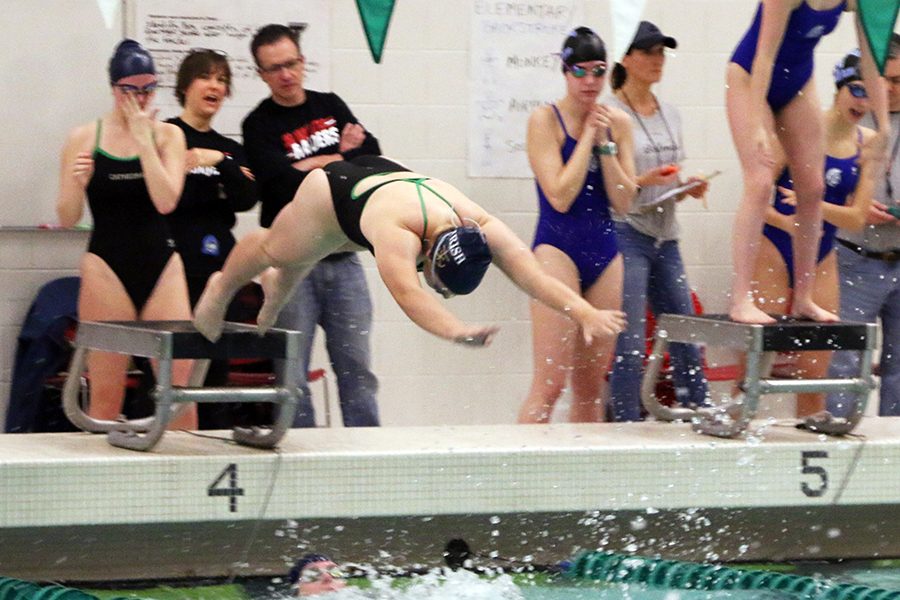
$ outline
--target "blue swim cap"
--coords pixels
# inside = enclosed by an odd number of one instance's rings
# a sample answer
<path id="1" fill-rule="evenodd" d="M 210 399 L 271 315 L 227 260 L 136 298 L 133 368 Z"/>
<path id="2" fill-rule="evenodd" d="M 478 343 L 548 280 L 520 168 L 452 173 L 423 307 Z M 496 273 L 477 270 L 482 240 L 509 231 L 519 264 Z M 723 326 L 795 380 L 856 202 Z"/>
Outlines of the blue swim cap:
<path id="1" fill-rule="evenodd" d="M 606 61 L 606 51 L 605 46 L 602 40 L 594 31 L 587 27 L 578 27 L 570 32 L 564 42 L 560 55 L 563 62 L 569 66 L 582 62 L 601 61 Z"/>
<path id="2" fill-rule="evenodd" d="M 124 39 L 117 46 L 109 63 L 109 70 L 110 82 L 114 83 L 122 78 L 134 75 L 147 74 L 155 75 L 156 73 L 152 57 L 144 47 L 136 41 L 131 39 Z"/>
<path id="3" fill-rule="evenodd" d="M 855 49 L 839 60 L 833 70 L 833 75 L 836 88 L 839 89 L 850 82 L 863 80 L 860 68 L 860 49 Z"/>
<path id="4" fill-rule="evenodd" d="M 434 282 L 445 289 L 435 288 L 447 297 L 447 291 L 455 295 L 463 295 L 471 293 L 480 283 L 492 260 L 492 253 L 480 229 L 473 226 L 464 226 L 443 232 L 436 239 L 431 255 L 431 272 Z"/>
<path id="5" fill-rule="evenodd" d="M 311 564 L 321 562 L 332 562 L 329 556 L 323 554 L 309 553 L 299 559 L 289 573 L 289 583 L 293 585 L 298 583 L 302 574 L 303 569 Z"/>

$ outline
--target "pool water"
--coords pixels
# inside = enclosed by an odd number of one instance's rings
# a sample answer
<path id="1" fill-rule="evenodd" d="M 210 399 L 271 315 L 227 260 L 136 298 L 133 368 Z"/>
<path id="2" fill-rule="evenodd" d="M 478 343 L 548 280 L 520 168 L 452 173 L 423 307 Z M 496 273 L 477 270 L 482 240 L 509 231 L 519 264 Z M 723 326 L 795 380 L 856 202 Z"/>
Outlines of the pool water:
<path id="1" fill-rule="evenodd" d="M 398 578 L 383 577 L 351 580 L 351 586 L 339 592 L 315 597 L 322 600 L 635 600 L 763 600 L 796 599 L 795 595 L 761 591 L 695 591 L 654 589 L 640 584 L 609 584 L 558 579 L 554 580 L 543 574 L 510 576 L 502 573 L 487 577 L 467 571 L 436 571 L 422 575 Z M 279 578 L 256 578 L 229 585 L 169 588 L 161 587 L 137 590 L 90 591 L 101 598 L 128 596 L 150 600 L 283 600 L 289 597 L 286 584 Z M 821 577 L 834 581 L 900 591 L 900 565 L 895 561 L 840 563 L 813 563 L 779 566 L 778 570 L 788 570 L 794 574 Z"/>

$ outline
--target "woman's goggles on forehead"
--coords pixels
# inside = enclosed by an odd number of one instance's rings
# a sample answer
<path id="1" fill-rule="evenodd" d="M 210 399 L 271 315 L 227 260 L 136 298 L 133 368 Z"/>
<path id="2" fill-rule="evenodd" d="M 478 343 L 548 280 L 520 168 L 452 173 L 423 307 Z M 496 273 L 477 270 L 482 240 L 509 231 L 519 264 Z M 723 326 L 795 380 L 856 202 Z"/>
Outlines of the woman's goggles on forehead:
<path id="1" fill-rule="evenodd" d="M 569 65 L 563 62 L 563 68 L 567 71 L 572 74 L 572 76 L 579 79 L 586 77 L 590 73 L 596 78 L 603 77 L 607 71 L 607 66 L 605 62 L 600 62 L 590 67 L 586 67 L 575 64 L 576 65 Z"/>
<path id="2" fill-rule="evenodd" d="M 213 54 L 219 56 L 223 58 L 228 58 L 228 55 L 225 51 L 217 49 L 200 47 L 193 47 L 188 52 L 188 56 L 196 54 L 207 54 L 205 53 Z"/>

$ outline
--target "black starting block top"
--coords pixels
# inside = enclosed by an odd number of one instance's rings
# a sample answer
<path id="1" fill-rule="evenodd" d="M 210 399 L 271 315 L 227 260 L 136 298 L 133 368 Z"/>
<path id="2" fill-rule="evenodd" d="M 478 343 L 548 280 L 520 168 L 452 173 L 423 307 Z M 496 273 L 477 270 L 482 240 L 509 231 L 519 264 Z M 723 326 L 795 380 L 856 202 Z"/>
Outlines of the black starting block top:
<path id="1" fill-rule="evenodd" d="M 261 336 L 254 325 L 226 322 L 222 335 L 216 343 L 211 342 L 196 330 L 190 321 L 114 321 L 94 322 L 86 321 L 79 324 L 76 345 L 92 349 L 155 358 L 166 358 L 168 354 L 167 346 L 171 345 L 171 359 L 182 359 L 286 358 L 289 339 L 300 334 L 282 329 L 271 329 Z"/>
<path id="2" fill-rule="evenodd" d="M 748 338 L 759 341 L 757 350 L 777 352 L 827 350 L 863 350 L 874 346 L 875 340 L 870 338 L 869 332 L 874 326 L 864 323 L 850 322 L 823 323 L 786 316 L 772 315 L 778 320 L 773 324 L 763 325 L 734 322 L 727 314 L 713 314 L 697 316 L 669 315 L 660 316 L 659 325 L 661 329 L 670 329 L 678 334 L 670 338 L 673 342 L 709 343 L 714 336 L 721 344 L 723 339 L 730 338 L 733 343 L 728 345 L 744 345 Z"/>

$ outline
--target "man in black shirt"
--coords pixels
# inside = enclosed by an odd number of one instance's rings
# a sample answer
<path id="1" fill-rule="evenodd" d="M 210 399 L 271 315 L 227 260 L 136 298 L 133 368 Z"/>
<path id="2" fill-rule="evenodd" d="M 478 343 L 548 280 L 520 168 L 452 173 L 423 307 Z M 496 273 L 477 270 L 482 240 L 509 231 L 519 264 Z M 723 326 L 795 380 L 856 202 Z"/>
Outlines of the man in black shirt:
<path id="1" fill-rule="evenodd" d="M 335 94 L 304 89 L 304 57 L 301 52 L 297 33 L 286 26 L 271 24 L 261 28 L 251 41 L 251 50 L 260 75 L 273 94 L 264 100 L 247 116 L 242 124 L 244 147 L 259 186 L 262 203 L 260 224 L 268 228 L 280 210 L 291 201 L 300 184 L 309 172 L 333 162 L 367 154 L 380 154 L 379 141 L 362 127 L 344 102 Z M 344 426 L 378 426 L 379 422 L 376 400 L 377 380 L 370 366 L 370 336 L 372 321 L 372 307 L 363 269 L 356 253 L 336 253 L 321 261 L 299 285 L 291 301 L 282 311 L 276 326 L 303 332 L 299 381 L 306 381 L 316 324 L 324 329 L 329 357 L 337 379 Z M 305 387 L 304 400 L 298 408 L 295 426 L 314 426 L 314 413 L 309 398 L 309 388 Z"/>

